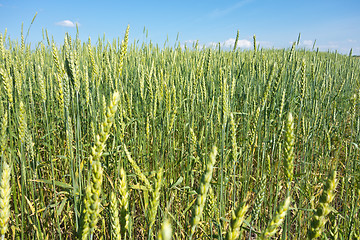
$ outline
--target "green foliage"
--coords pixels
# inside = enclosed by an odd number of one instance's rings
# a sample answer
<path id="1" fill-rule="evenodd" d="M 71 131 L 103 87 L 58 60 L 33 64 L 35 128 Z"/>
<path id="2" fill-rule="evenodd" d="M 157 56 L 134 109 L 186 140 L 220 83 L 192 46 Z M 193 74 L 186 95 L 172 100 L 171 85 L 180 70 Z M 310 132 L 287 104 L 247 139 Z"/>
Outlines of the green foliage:
<path id="1" fill-rule="evenodd" d="M 301 239 L 321 233 L 328 238 L 335 236 L 342 240 L 359 235 L 359 170 L 360 119 L 359 115 L 360 59 L 339 54 L 299 49 L 295 42 L 290 49 L 263 49 L 256 41 L 255 34 L 253 50 L 244 50 L 236 46 L 229 51 L 219 48 L 201 48 L 197 43 L 191 46 L 159 47 L 152 43 L 128 44 L 129 27 L 124 38 L 109 42 L 102 38 L 84 43 L 67 35 L 63 44 L 52 43 L 47 35 L 43 43 L 28 45 L 25 40 L 15 41 L 0 33 L 0 144 L 0 166 L 10 166 L 10 204 L 9 221 L 3 220 L 4 237 L 8 239 L 75 239 L 79 233 L 98 239 L 120 238 L 125 239 L 169 239 L 171 235 L 175 239 L 210 239 L 233 238 L 275 237 L 285 239 Z M 331 171 L 336 169 L 337 189 L 322 186 L 321 179 Z M 210 161 L 209 157 L 213 146 L 217 146 L 218 156 Z M 332 198 L 329 202 L 321 194 L 322 188 Z M 4 201 L 2 216 L 7 217 L 7 208 Z M 2 180 L 3 189 L 8 189 L 8 180 Z"/>

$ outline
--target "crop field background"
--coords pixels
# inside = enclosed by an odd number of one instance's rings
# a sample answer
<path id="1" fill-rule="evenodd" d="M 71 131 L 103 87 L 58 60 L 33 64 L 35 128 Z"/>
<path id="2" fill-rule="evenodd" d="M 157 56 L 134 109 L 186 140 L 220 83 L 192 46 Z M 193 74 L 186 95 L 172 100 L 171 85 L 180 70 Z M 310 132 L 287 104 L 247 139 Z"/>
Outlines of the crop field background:
<path id="1" fill-rule="evenodd" d="M 205 48 L 195 43 L 191 46 L 142 44 L 128 42 L 129 27 L 124 38 L 110 42 L 100 39 L 81 42 L 77 36 L 66 35 L 63 44 L 55 44 L 45 31 L 43 42 L 26 44 L 23 34 L 20 40 L 10 39 L 6 32 L 0 34 L 0 161 L 1 165 L 0 194 L 0 232 L 2 239 L 264 239 L 270 238 L 285 239 L 360 239 L 359 197 L 360 189 L 360 162 L 359 158 L 360 130 L 360 59 L 331 52 L 310 51 L 298 47 L 299 40 L 289 49 L 264 49 L 255 42 L 252 50 Z"/>

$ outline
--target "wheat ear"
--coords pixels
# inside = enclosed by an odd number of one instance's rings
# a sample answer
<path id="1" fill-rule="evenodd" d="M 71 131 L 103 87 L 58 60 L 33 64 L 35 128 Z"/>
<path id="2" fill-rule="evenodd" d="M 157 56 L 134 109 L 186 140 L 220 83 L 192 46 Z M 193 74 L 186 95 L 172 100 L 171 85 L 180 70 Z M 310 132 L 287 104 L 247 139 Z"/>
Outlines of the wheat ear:
<path id="1" fill-rule="evenodd" d="M 94 146 L 92 149 L 92 156 L 90 160 L 90 164 L 94 161 L 98 161 L 100 158 L 102 154 L 105 147 L 105 143 L 109 136 L 111 127 L 113 125 L 114 121 L 115 114 L 117 110 L 118 105 L 120 98 L 119 92 L 115 92 L 113 95 L 112 100 L 106 112 L 104 121 L 100 127 L 100 131 L 99 135 L 96 136 L 96 141 Z"/>
<path id="2" fill-rule="evenodd" d="M 261 233 L 260 239 L 267 239 L 275 235 L 279 227 L 280 227 L 284 220 L 288 209 L 289 209 L 291 199 L 289 195 L 285 200 L 280 206 L 276 212 L 276 214 L 270 223 L 262 234 Z"/>
<path id="3" fill-rule="evenodd" d="M 110 197 L 110 211 L 111 227 L 111 231 L 112 239 L 116 240 L 120 240 L 121 239 L 120 230 L 119 209 L 118 211 L 118 201 L 114 192 L 111 192 Z"/>
<path id="4" fill-rule="evenodd" d="M 8 224 L 10 216 L 10 195 L 11 191 L 10 186 L 10 179 L 11 169 L 9 165 L 5 162 L 3 164 L 1 179 L 0 186 L 0 235 L 3 240 L 8 228 Z"/>
<path id="5" fill-rule="evenodd" d="M 140 168 L 137 164 L 132 158 L 130 153 L 127 148 L 125 144 L 124 146 L 124 150 L 127 156 L 128 160 L 133 168 L 135 172 L 135 173 L 139 178 L 140 180 L 144 182 L 146 188 L 150 191 L 152 190 L 151 184 L 150 183 L 148 179 L 142 172 Z"/>
<path id="6" fill-rule="evenodd" d="M 160 193 L 162 182 L 163 175 L 163 171 L 164 170 L 160 169 L 157 174 L 157 178 L 155 184 L 154 191 L 151 193 L 152 197 L 150 204 L 149 217 L 149 230 L 154 225 L 158 208 L 160 201 Z"/>
<path id="7" fill-rule="evenodd" d="M 198 195 L 197 199 L 196 204 L 193 211 L 190 233 L 190 240 L 195 232 L 196 228 L 199 223 L 202 216 L 203 209 L 205 205 L 207 194 L 210 184 L 212 177 L 214 165 L 216 161 L 217 150 L 218 149 L 214 146 L 210 154 L 210 161 L 207 163 L 206 170 L 201 179 Z"/>
<path id="8" fill-rule="evenodd" d="M 121 234 L 126 240 L 126 232 L 129 231 L 129 221 L 130 217 L 129 212 L 129 192 L 127 187 L 127 183 L 125 170 L 121 167 L 120 174 L 120 179 L 121 177 L 119 191 L 121 196 L 120 203 L 120 218 L 121 230 Z"/>
<path id="9" fill-rule="evenodd" d="M 312 219 L 310 228 L 308 232 L 308 238 L 310 239 L 314 239 L 318 238 L 321 234 L 323 230 L 323 228 L 327 221 L 326 217 L 331 211 L 330 204 L 334 198 L 335 194 L 334 191 L 336 187 L 336 171 L 331 171 L 329 175 L 328 179 L 325 184 L 323 192 L 320 198 L 319 204 L 314 215 Z"/>
<path id="10" fill-rule="evenodd" d="M 285 148 L 284 167 L 284 173 L 287 179 L 287 186 L 289 191 L 291 187 L 291 183 L 293 179 L 293 173 L 294 163 L 293 165 L 294 159 L 294 143 L 295 139 L 294 130 L 294 121 L 293 117 L 291 113 L 289 113 L 287 118 L 286 127 L 285 144 Z"/>
<path id="11" fill-rule="evenodd" d="M 158 234 L 158 238 L 156 239 L 161 240 L 170 240 L 172 235 L 172 230 L 170 221 L 167 218 L 162 224 L 161 229 Z"/>
<path id="12" fill-rule="evenodd" d="M 84 221 L 82 229 L 82 234 L 81 236 L 83 240 L 88 239 L 88 236 L 93 234 L 95 228 L 98 221 L 100 210 L 101 199 L 100 199 L 102 187 L 103 171 L 100 161 L 94 161 L 92 165 L 91 172 L 91 180 L 90 184 L 86 187 L 86 194 L 84 202 L 85 207 L 84 208 Z"/>
<path id="13" fill-rule="evenodd" d="M 240 228 L 245 218 L 245 214 L 247 213 L 249 206 L 246 202 L 248 198 L 247 196 L 246 198 L 237 208 L 232 214 L 232 218 L 230 223 L 226 238 L 228 240 L 235 240 L 239 238 L 240 232 Z"/>

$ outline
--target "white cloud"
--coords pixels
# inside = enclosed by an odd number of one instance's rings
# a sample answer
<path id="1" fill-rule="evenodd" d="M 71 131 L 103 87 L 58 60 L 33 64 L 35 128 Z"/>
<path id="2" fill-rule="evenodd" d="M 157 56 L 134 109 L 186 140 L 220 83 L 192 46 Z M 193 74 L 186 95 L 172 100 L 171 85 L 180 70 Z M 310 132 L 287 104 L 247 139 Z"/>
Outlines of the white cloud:
<path id="1" fill-rule="evenodd" d="M 186 45 L 195 43 L 199 40 L 187 40 L 183 43 L 186 44 L 188 44 Z"/>
<path id="2" fill-rule="evenodd" d="M 241 48 L 250 48 L 252 46 L 252 42 L 248 40 L 242 39 L 244 40 L 238 40 L 237 46 Z"/>
<path id="3" fill-rule="evenodd" d="M 66 27 L 76 27 L 77 24 L 79 26 L 80 24 L 76 22 L 73 22 L 69 20 L 62 20 L 64 21 L 57 22 L 56 25 Z"/>
<path id="4" fill-rule="evenodd" d="M 181 44 L 181 48 L 184 48 L 185 46 L 190 47 L 198 41 L 199 40 L 186 40 Z"/>
<path id="5" fill-rule="evenodd" d="M 186 40 L 180 44 L 180 46 L 183 50 L 184 49 L 186 45 L 187 48 L 191 48 L 190 49 L 196 45 L 196 43 L 198 43 L 198 47 L 202 47 L 202 46 L 199 41 L 200 40 Z"/>
<path id="6" fill-rule="evenodd" d="M 299 46 L 301 48 L 312 48 L 314 43 L 314 41 L 310 40 L 302 40 L 304 41 L 300 41 Z M 293 47 L 291 46 L 295 43 L 296 44 L 297 42 L 290 41 L 289 43 L 291 47 Z"/>
<path id="7" fill-rule="evenodd" d="M 235 43 L 235 39 L 233 38 L 229 38 L 231 39 L 228 39 L 223 42 L 222 43 L 221 45 L 225 47 L 229 47 L 227 48 L 233 47 Z"/>
<path id="8" fill-rule="evenodd" d="M 213 42 L 215 41 L 208 42 L 204 44 L 200 42 L 197 40 L 188 40 L 184 41 L 181 45 L 182 49 L 185 45 L 188 47 L 190 47 L 197 42 L 198 42 L 199 46 L 200 47 L 204 46 L 208 48 L 217 48 L 219 45 L 220 43 L 221 48 L 228 49 L 232 49 L 234 46 L 235 42 L 235 38 L 229 38 L 229 39 L 219 42 Z M 253 44 L 252 41 L 250 41 L 246 39 L 239 39 L 237 43 L 237 48 L 248 48 L 246 49 L 252 48 Z M 265 47 L 271 47 L 272 45 L 270 42 L 266 41 L 257 42 L 262 46 Z"/>
<path id="9" fill-rule="evenodd" d="M 302 43 L 303 46 L 308 47 L 312 47 L 313 43 L 313 41 L 311 40 L 304 40 Z"/>
<path id="10" fill-rule="evenodd" d="M 331 50 L 335 50 L 339 48 L 340 47 L 339 44 L 338 44 L 334 42 L 329 42 L 329 43 L 316 46 L 321 50 L 324 51 Z"/>
<path id="11" fill-rule="evenodd" d="M 251 41 L 244 39 L 242 39 L 237 41 L 237 47 L 244 48 L 250 48 L 252 46 L 252 42 L 249 42 Z M 231 39 L 228 39 L 221 43 L 221 45 L 227 48 L 231 48 L 234 47 L 235 41 L 235 39 L 233 38 L 229 38 Z"/>
<path id="12" fill-rule="evenodd" d="M 206 44 L 206 47 L 208 47 L 212 48 L 217 46 L 219 44 L 215 42 L 210 42 Z"/>
<path id="13" fill-rule="evenodd" d="M 260 48 L 273 48 L 274 46 L 272 42 L 268 41 L 256 41 L 258 46 L 259 44 L 260 46 Z M 251 46 L 253 46 L 253 44 L 251 41 Z"/>
<path id="14" fill-rule="evenodd" d="M 319 48 L 321 52 L 322 51 L 334 51 L 336 50 L 340 53 L 344 54 L 348 54 L 351 48 L 353 49 L 353 55 L 360 55 L 360 47 L 359 40 L 349 39 L 344 39 L 343 41 L 339 41 L 319 42 L 316 43 L 315 49 Z M 234 46 L 235 42 L 235 38 L 230 38 L 225 40 L 217 42 L 213 41 L 206 42 L 204 43 L 198 40 L 187 40 L 181 43 L 181 49 L 186 45 L 190 50 L 198 41 L 198 46 L 201 50 L 202 47 L 216 49 L 220 46 L 222 50 L 232 50 Z M 260 48 L 271 49 L 279 49 L 288 48 L 292 46 L 293 42 L 289 42 L 289 46 L 279 45 L 274 45 L 274 43 L 269 41 L 257 41 L 257 44 L 260 45 Z M 237 49 L 252 49 L 254 43 L 251 41 L 251 37 L 250 37 L 246 39 L 239 39 L 237 43 Z M 311 50 L 315 41 L 313 40 L 301 40 L 297 48 L 303 48 Z"/>

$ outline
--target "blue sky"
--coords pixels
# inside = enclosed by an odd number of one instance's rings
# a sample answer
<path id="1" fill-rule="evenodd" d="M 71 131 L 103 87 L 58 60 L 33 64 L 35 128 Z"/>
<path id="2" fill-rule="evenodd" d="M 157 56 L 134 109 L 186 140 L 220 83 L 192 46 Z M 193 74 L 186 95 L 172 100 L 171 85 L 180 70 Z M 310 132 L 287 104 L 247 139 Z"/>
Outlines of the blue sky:
<path id="1" fill-rule="evenodd" d="M 27 41 L 34 45 L 42 39 L 42 29 L 47 29 L 50 36 L 54 36 L 55 42 L 62 43 L 66 31 L 75 37 L 76 32 L 75 23 L 79 25 L 79 33 L 81 40 L 86 41 L 90 35 L 93 43 L 105 34 L 107 40 L 111 41 L 115 38 L 122 38 L 127 25 L 130 24 L 130 42 L 137 40 L 141 43 L 150 40 L 162 46 L 168 38 L 170 47 L 174 45 L 178 34 L 180 43 L 189 45 L 197 39 L 201 45 L 211 46 L 219 42 L 225 47 L 233 45 L 237 30 L 241 33 L 238 45 L 243 49 L 252 47 L 252 36 L 256 33 L 257 39 L 262 47 L 289 48 L 292 42 L 297 40 L 298 34 L 301 33 L 301 47 L 311 48 L 316 38 L 316 45 L 321 51 L 336 50 L 347 55 L 352 47 L 353 53 L 360 55 L 360 0 L 297 0 L 239 0 L 177 1 L 105 1 L 70 1 L 66 0 L 58 1 L 50 1 L 0 0 L 0 32 L 4 33 L 6 27 L 11 39 L 19 39 L 22 21 L 24 25 L 25 35 L 36 11 L 38 14 L 33 24 Z M 148 38 L 144 32 L 144 26 L 148 33 Z"/>

